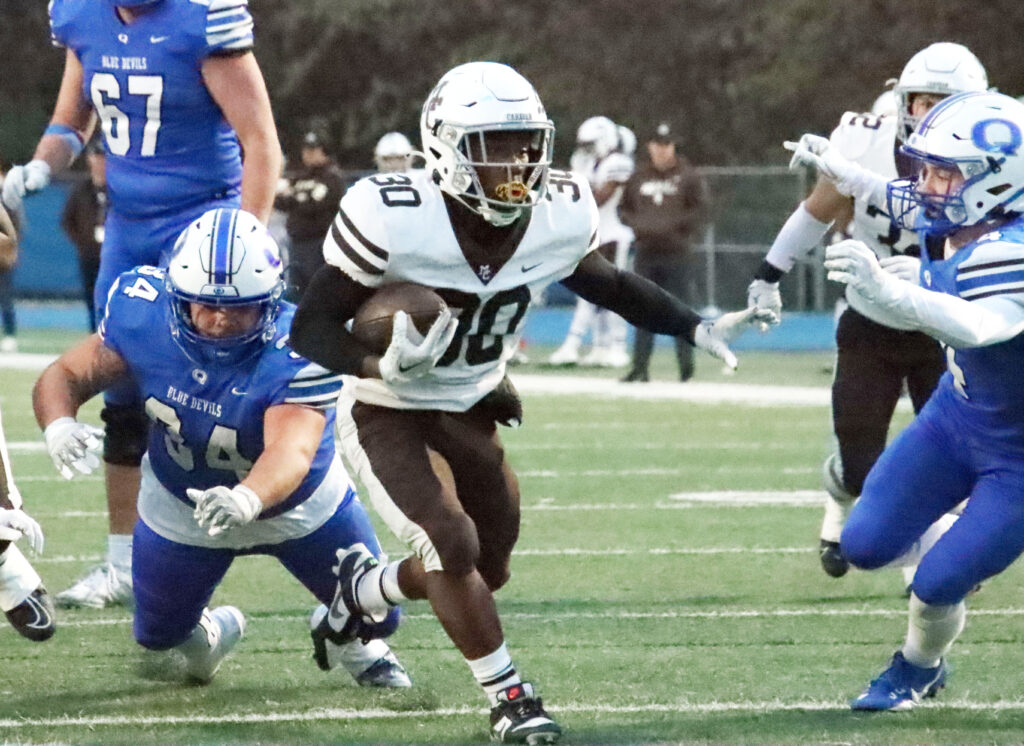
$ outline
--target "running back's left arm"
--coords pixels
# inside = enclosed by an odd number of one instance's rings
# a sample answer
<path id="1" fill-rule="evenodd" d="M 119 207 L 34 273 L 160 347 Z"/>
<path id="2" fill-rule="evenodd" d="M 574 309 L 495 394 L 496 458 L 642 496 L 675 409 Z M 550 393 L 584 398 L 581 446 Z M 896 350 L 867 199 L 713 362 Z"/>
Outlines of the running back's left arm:
<path id="1" fill-rule="evenodd" d="M 631 272 L 620 270 L 596 251 L 592 251 L 581 260 L 573 274 L 562 281 L 564 285 L 584 299 L 615 312 L 631 324 L 658 334 L 677 336 L 682 335 L 693 344 L 695 328 L 703 319 L 685 304 L 650 281 Z"/>

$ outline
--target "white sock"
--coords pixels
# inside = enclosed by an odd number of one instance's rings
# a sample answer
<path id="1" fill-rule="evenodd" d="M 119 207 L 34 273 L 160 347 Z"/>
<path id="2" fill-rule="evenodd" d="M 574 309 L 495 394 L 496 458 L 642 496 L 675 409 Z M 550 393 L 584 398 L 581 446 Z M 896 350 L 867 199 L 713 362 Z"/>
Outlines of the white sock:
<path id="1" fill-rule="evenodd" d="M 490 654 L 481 658 L 473 660 L 466 660 L 475 678 L 484 690 L 492 706 L 497 705 L 497 693 L 511 686 L 522 683 L 521 679 L 512 662 L 504 641 L 500 647 Z"/>
<path id="2" fill-rule="evenodd" d="M 130 571 L 132 563 L 132 550 L 133 534 L 108 534 L 107 541 L 107 560 L 119 570 Z"/>
<path id="3" fill-rule="evenodd" d="M 358 604 L 367 614 L 376 619 L 382 619 L 395 606 L 406 599 L 398 584 L 398 569 L 401 562 L 394 562 L 372 568 L 360 580 L 357 588 Z"/>
<path id="4" fill-rule="evenodd" d="M 897 567 L 916 566 L 958 518 L 957 514 L 946 513 L 933 523 L 921 536 L 910 549 L 886 565 L 888 567 Z"/>
<path id="5" fill-rule="evenodd" d="M 966 620 L 966 604 L 962 601 L 956 604 L 936 606 L 926 604 L 912 593 L 910 600 L 907 638 L 902 650 L 907 661 L 917 666 L 928 668 L 935 668 L 962 631 Z"/>

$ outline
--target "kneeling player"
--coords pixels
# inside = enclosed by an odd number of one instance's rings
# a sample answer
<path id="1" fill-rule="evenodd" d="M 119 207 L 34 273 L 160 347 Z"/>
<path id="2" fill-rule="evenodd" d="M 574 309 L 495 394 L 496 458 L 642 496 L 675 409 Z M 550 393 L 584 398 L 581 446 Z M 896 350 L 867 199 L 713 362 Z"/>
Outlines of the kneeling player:
<path id="1" fill-rule="evenodd" d="M 234 606 L 206 607 L 236 555 L 272 554 L 323 603 L 331 602 L 336 581 L 332 569 L 336 547 L 360 541 L 377 554 L 381 553 L 373 529 L 345 470 L 335 454 L 330 425 L 341 378 L 294 354 L 286 344 L 294 307 L 280 300 L 283 287 L 278 249 L 264 227 L 250 214 L 232 208 L 207 211 L 180 235 L 167 271 L 145 266 L 121 275 L 112 290 L 99 332 L 64 354 L 40 376 L 33 394 L 35 412 L 56 467 L 67 474 L 92 471 L 91 449 L 99 447 L 99 431 L 74 419 L 80 405 L 104 389 L 131 376 L 139 387 L 152 423 L 139 498 L 133 549 L 134 635 L 147 650 L 177 650 L 190 678 L 207 683 L 244 631 L 245 619 Z M 317 663 L 326 670 L 340 661 L 362 686 L 410 686 L 407 674 L 381 639 L 397 628 L 398 613 L 360 630 L 360 638 L 344 646 L 316 646 Z M 323 605 L 313 614 L 316 623 L 325 612 Z"/>

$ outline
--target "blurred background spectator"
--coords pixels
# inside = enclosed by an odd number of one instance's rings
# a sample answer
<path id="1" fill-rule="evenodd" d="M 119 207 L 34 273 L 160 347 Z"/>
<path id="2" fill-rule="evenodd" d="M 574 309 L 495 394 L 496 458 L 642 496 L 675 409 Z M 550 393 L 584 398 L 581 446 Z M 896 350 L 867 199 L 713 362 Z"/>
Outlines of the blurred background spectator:
<path id="1" fill-rule="evenodd" d="M 344 189 L 344 178 L 339 168 L 327 152 L 324 136 L 316 131 L 309 131 L 303 138 L 301 152 L 301 165 L 294 170 L 284 172 L 273 206 L 287 215 L 285 227 L 289 243 L 286 298 L 297 303 L 314 272 L 323 264 L 322 249 L 323 240 L 332 223 Z"/>
<path id="2" fill-rule="evenodd" d="M 633 262 L 636 273 L 651 280 L 689 305 L 693 305 L 694 260 L 693 245 L 707 217 L 709 202 L 706 184 L 687 159 L 677 153 L 677 142 L 668 123 L 661 122 L 647 143 L 648 162 L 641 165 L 626 184 L 619 207 L 620 217 L 635 233 Z M 645 330 L 635 329 L 633 366 L 623 380 L 627 382 L 643 382 L 649 380 L 649 367 L 654 335 Z M 680 380 L 685 381 L 692 377 L 694 366 L 694 349 L 684 338 L 676 338 L 675 345 Z"/>

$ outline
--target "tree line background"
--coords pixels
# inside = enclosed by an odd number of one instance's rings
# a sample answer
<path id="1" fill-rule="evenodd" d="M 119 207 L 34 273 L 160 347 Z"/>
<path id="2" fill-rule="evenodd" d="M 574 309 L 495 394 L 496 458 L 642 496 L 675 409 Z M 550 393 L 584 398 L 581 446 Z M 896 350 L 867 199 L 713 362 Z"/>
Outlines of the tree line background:
<path id="1" fill-rule="evenodd" d="M 1020 52 L 1024 5 L 1020 0 L 864 0 L 842 2 L 821 0 L 313 0 L 249 0 L 256 23 L 256 52 L 265 75 L 285 149 L 292 155 L 302 133 L 314 124 L 324 130 L 341 165 L 354 168 L 369 166 L 373 146 L 383 131 L 400 130 L 417 142 L 419 107 L 431 87 L 448 68 L 465 61 L 488 58 L 513 65 L 534 83 L 557 126 L 556 158 L 565 163 L 577 124 L 590 115 L 603 114 L 634 129 L 642 141 L 659 120 L 671 121 L 684 142 L 683 151 L 698 165 L 785 164 L 781 142 L 805 131 L 828 133 L 845 109 L 866 109 L 914 52 L 936 40 L 956 41 L 971 47 L 988 69 L 991 84 L 1012 95 L 1024 94 L 1024 56 Z M 46 0 L 0 0 L 0 44 L 4 59 L 0 80 L 0 160 L 5 166 L 27 159 L 52 110 L 62 70 L 62 51 L 49 46 Z"/>

